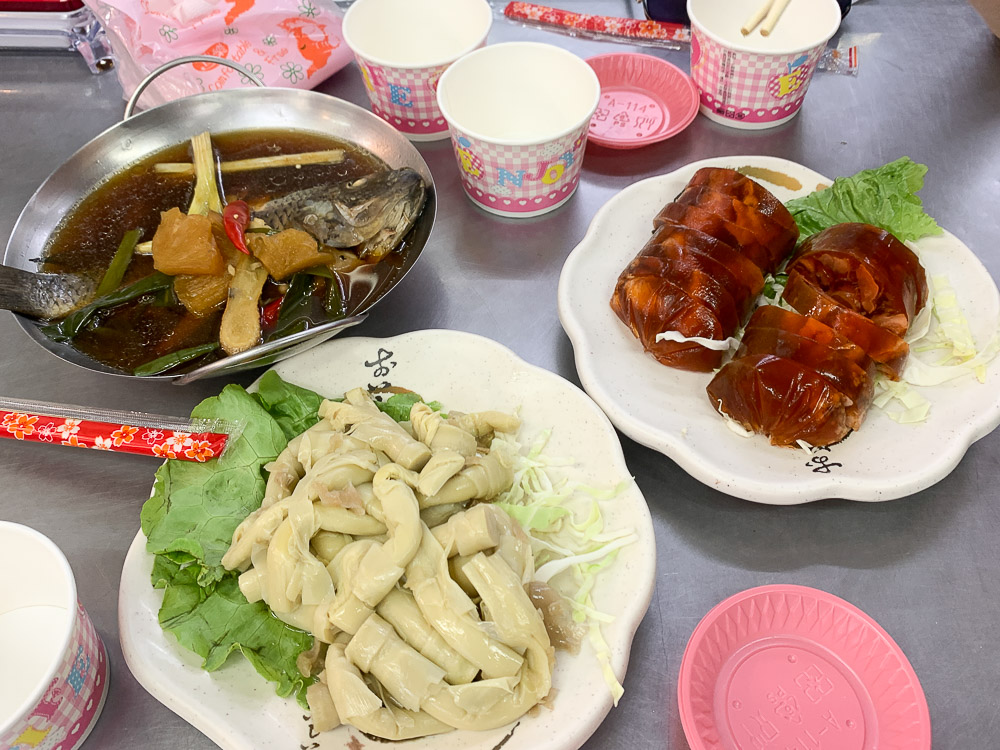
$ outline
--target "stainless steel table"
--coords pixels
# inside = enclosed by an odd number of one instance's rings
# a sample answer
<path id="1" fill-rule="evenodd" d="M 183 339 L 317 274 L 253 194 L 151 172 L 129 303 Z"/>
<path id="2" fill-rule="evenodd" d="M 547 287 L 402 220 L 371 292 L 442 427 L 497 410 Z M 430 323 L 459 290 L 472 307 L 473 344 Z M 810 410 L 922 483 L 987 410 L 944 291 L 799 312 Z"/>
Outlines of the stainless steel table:
<path id="1" fill-rule="evenodd" d="M 440 204 L 437 226 L 422 260 L 365 325 L 349 335 L 390 336 L 416 329 L 442 327 L 474 332 L 498 340 L 527 360 L 577 382 L 571 347 L 557 320 L 556 289 L 560 267 L 599 207 L 617 191 L 637 180 L 710 156 L 755 153 L 787 157 L 833 177 L 908 155 L 930 167 L 923 198 L 928 211 L 978 253 L 996 279 L 1000 274 L 1000 45 L 965 0 L 869 0 L 856 4 L 841 29 L 861 44 L 860 76 L 816 75 L 800 116 L 782 127 L 758 132 L 734 131 L 700 117 L 678 137 L 637 151 L 587 150 L 580 190 L 566 206 L 537 220 L 501 220 L 477 210 L 463 195 L 449 142 L 419 146 L 436 178 Z M 834 500 L 783 508 L 754 505 L 717 493 L 689 477 L 670 460 L 623 437 L 626 460 L 651 508 L 657 534 L 658 568 L 656 595 L 634 641 L 624 698 L 585 747 L 686 749 L 675 700 L 679 659 L 694 625 L 719 600 L 746 587 L 781 581 L 814 586 L 846 598 L 875 617 L 907 653 L 926 690 L 937 749 L 993 748 L 1000 739 L 1000 645 L 1000 522 L 995 488 L 1000 477 L 1000 433 L 978 441 L 953 473 L 934 487 L 906 499 L 871 505 Z M 209 748 L 213 743 L 149 696 L 131 677 L 118 645 L 117 600 L 119 573 L 157 464 L 153 460 L 3 441 L 0 445 L 0 518 L 30 525 L 52 538 L 65 551 L 76 573 L 80 597 L 109 649 L 112 692 L 87 748 Z M 91 76 L 81 59 L 63 54 L 1 53 L 0 63 L 0 237 L 7 237 L 21 208 L 44 177 L 86 141 L 121 118 L 124 103 L 114 75 Z M 222 385 L 214 381 L 181 388 L 163 384 L 123 382 L 77 369 L 52 357 L 24 336 L 7 313 L 0 314 L 0 395 L 181 414 Z M 489 40 L 534 39 L 561 45 L 584 57 L 625 47 L 529 30 L 498 18 Z M 358 68 L 352 65 L 320 86 L 321 91 L 365 104 Z M 627 0 L 594 0 L 575 4 L 586 11 L 623 15 L 637 12 Z M 686 52 L 655 52 L 686 70 Z"/>

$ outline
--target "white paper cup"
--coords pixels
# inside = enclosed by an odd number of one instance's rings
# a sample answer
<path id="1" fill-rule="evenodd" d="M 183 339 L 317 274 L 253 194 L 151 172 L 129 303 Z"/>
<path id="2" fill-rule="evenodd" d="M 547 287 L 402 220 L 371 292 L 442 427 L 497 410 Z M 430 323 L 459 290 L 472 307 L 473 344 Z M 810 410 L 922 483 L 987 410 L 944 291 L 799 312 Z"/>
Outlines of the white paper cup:
<path id="1" fill-rule="evenodd" d="M 839 28 L 841 14 L 838 0 L 791 0 L 769 36 L 762 36 L 759 27 L 744 37 L 739 28 L 760 4 L 761 0 L 686 0 L 692 33 L 691 58 L 691 74 L 700 92 L 700 112 L 710 119 L 736 128 L 757 129 L 773 127 L 789 120 L 799 112 L 817 63 L 827 42 Z"/>
<path id="2" fill-rule="evenodd" d="M 438 140 L 448 136 L 448 127 L 437 106 L 436 93 L 439 78 L 450 64 L 464 55 L 484 45 L 492 22 L 492 11 L 486 0 L 357 0 L 345 14 L 342 31 L 345 40 L 356 56 L 374 112 L 414 141 Z"/>
<path id="3" fill-rule="evenodd" d="M 514 217 L 531 217 L 553 210 L 571 197 L 579 182 L 589 123 L 600 99 L 600 83 L 592 68 L 584 61 L 566 50 L 547 44 L 516 42 L 496 45 L 477 50 L 453 64 L 440 79 L 437 104 L 448 123 L 464 187 L 468 196 L 479 206 L 495 214 Z"/>
<path id="4" fill-rule="evenodd" d="M 0 521 L 0 597 L 0 748 L 47 748 L 73 750 L 83 743 L 103 708 L 108 682 L 108 664 L 104 647 L 89 618 L 78 602 L 74 577 L 66 558 L 50 540 L 26 526 Z"/>

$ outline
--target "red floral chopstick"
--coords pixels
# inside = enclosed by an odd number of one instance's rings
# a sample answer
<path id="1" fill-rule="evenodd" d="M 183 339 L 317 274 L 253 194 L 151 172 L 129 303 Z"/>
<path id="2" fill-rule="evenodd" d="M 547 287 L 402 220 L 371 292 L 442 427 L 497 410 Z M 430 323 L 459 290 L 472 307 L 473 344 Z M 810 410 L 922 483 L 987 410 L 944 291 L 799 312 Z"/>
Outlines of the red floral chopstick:
<path id="1" fill-rule="evenodd" d="M 11 438 L 19 440 L 95 449 L 201 462 L 217 457 L 223 453 L 230 435 L 223 432 L 188 431 L 157 426 L 145 426 L 116 422 L 98 421 L 64 416 L 69 409 L 51 409 L 63 415 L 55 416 L 23 410 L 0 409 L 0 438 Z M 199 421 L 192 421 L 190 425 L 199 426 Z"/>
<path id="2" fill-rule="evenodd" d="M 572 12 L 524 2 L 509 2 L 504 11 L 505 17 L 533 25 L 554 26 L 577 32 L 582 36 L 617 37 L 661 43 L 678 42 L 690 42 L 691 35 L 689 26 L 651 20 L 600 16 Z"/>

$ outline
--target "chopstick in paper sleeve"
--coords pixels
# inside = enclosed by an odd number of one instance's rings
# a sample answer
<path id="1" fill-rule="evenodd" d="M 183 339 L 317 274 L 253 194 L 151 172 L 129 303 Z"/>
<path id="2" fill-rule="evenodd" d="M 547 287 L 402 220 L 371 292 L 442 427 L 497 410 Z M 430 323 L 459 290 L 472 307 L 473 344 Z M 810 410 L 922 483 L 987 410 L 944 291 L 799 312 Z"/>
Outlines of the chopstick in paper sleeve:
<path id="1" fill-rule="evenodd" d="M 191 461 L 202 462 L 221 456 L 231 441 L 235 441 L 243 431 L 243 422 L 215 419 L 185 419 L 126 411 L 83 408 L 75 406 L 14 399 L 0 397 L 0 438 L 11 438 L 19 440 Z"/>
<path id="2" fill-rule="evenodd" d="M 507 18 L 529 26 L 559 30 L 570 35 L 587 38 L 628 40 L 634 43 L 673 49 L 682 49 L 681 43 L 691 42 L 690 28 L 684 25 L 651 20 L 601 16 L 577 13 L 524 2 L 511 2 L 505 7 L 504 14 Z"/>

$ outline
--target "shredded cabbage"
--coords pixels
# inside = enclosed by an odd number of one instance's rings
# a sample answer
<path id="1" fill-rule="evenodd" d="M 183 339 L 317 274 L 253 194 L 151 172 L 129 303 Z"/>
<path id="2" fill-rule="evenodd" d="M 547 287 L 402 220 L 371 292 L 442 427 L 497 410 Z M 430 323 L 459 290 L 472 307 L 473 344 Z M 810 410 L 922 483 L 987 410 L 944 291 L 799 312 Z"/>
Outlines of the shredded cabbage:
<path id="1" fill-rule="evenodd" d="M 711 350 L 716 351 L 726 351 L 739 345 L 739 339 L 731 337 L 725 339 L 719 340 L 696 336 L 692 337 L 686 337 L 676 331 L 666 331 L 656 334 L 656 342 L 667 341 L 682 343 L 694 343 Z"/>
<path id="2" fill-rule="evenodd" d="M 952 285 L 946 276 L 936 276 L 929 280 L 929 299 L 923 310 L 915 317 L 906 337 L 911 349 L 911 354 L 900 381 L 892 381 L 884 377 L 876 378 L 873 405 L 881 409 L 893 420 L 905 424 L 924 422 L 930 414 L 931 402 L 913 388 L 939 385 L 972 374 L 981 382 L 985 382 L 987 365 L 1000 353 L 1000 321 L 993 326 L 994 334 L 981 350 L 977 350 L 975 340 Z M 934 358 L 934 363 L 921 358 L 918 354 Z"/>
<path id="3" fill-rule="evenodd" d="M 543 430 L 532 442 L 526 451 L 512 435 L 497 435 L 491 445 L 491 451 L 501 451 L 515 468 L 513 486 L 496 500 L 496 505 L 520 523 L 530 537 L 535 555 L 535 579 L 548 583 L 565 597 L 572 609 L 574 621 L 587 624 L 589 638 L 616 706 L 624 691 L 610 664 L 610 649 L 601 632 L 601 624 L 613 622 L 614 617 L 597 609 L 591 596 L 598 574 L 614 562 L 618 550 L 638 540 L 634 529 L 606 530 L 601 504 L 610 501 L 631 484 L 631 479 L 611 488 L 598 488 L 565 479 L 553 480 L 548 469 L 573 465 L 572 461 L 543 455 L 551 433 Z"/>
<path id="4" fill-rule="evenodd" d="M 881 409 L 893 420 L 902 424 L 909 424 L 923 422 L 927 417 L 930 410 L 931 402 L 907 384 L 901 381 L 892 381 L 887 378 L 878 378 L 875 383 L 875 395 L 872 401 L 873 405 Z"/>

